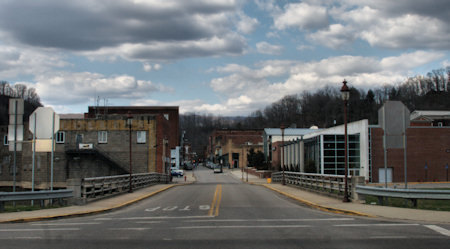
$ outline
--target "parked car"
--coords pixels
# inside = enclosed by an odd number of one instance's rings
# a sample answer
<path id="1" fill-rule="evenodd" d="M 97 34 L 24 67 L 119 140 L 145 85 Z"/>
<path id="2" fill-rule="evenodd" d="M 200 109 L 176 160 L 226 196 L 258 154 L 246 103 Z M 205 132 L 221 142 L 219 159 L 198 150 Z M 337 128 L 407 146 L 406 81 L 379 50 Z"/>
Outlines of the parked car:
<path id="1" fill-rule="evenodd" d="M 184 165 L 184 169 L 187 170 L 192 170 L 193 168 L 193 164 L 190 162 L 185 162 Z"/>
<path id="2" fill-rule="evenodd" d="M 219 165 L 215 165 L 214 169 L 214 173 L 222 173 L 223 171 L 222 172 L 222 167 Z"/>
<path id="3" fill-rule="evenodd" d="M 180 169 L 175 168 L 171 168 L 171 174 L 172 176 L 181 177 L 184 175 L 184 171 Z"/>

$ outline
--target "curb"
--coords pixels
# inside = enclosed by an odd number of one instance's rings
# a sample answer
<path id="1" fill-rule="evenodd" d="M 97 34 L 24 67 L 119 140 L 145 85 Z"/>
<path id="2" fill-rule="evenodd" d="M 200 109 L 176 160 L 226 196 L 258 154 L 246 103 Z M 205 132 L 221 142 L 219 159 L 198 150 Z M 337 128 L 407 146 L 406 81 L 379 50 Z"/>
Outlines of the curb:
<path id="1" fill-rule="evenodd" d="M 339 214 L 351 215 L 358 216 L 368 217 L 372 218 L 376 218 L 378 216 L 375 216 L 368 214 L 350 210 L 340 209 L 324 206 L 305 200 L 279 190 L 270 186 L 266 184 L 261 184 L 251 183 L 254 185 L 260 185 L 279 193 L 285 196 L 305 204 L 316 209 L 323 211 Z"/>
<path id="2" fill-rule="evenodd" d="M 161 189 L 145 195 L 124 203 L 119 204 L 115 206 L 109 208 L 105 208 L 87 211 L 81 212 L 68 213 L 64 214 L 50 216 L 46 216 L 27 218 L 12 219 L 10 220 L 0 221 L 0 223 L 11 223 L 30 222 L 34 221 L 47 220 L 61 218 L 75 217 L 94 214 L 110 211 L 112 210 L 121 208 L 142 200 L 157 194 L 173 187 L 178 186 L 190 184 L 191 183 L 187 183 L 185 184 L 176 184 L 170 185 Z"/>

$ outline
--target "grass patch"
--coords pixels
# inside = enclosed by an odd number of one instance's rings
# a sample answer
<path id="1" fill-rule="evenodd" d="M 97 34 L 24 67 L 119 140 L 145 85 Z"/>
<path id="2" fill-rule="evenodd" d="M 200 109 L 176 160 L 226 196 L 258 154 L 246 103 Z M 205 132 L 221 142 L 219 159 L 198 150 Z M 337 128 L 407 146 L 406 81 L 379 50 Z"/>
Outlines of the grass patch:
<path id="1" fill-rule="evenodd" d="M 14 206 L 11 204 L 5 205 L 4 207 L 4 211 L 1 211 L 0 213 L 17 212 L 27 211 L 31 211 L 43 209 L 50 209 L 64 207 L 64 205 L 55 204 L 49 205 L 44 206 L 46 207 L 41 207 L 38 202 L 37 204 L 33 205 L 35 206 L 21 204 L 17 204 Z"/>
<path id="2" fill-rule="evenodd" d="M 434 200 L 422 199 L 418 199 L 417 202 L 417 209 L 433 210 L 440 211 L 450 211 L 450 200 Z M 398 207 L 411 208 L 415 208 L 413 205 L 412 201 L 408 199 L 398 198 L 394 198 L 388 197 L 387 202 L 385 201 L 384 205 L 389 206 Z M 378 198 L 375 196 L 366 196 L 365 199 L 366 204 L 378 203 Z"/>

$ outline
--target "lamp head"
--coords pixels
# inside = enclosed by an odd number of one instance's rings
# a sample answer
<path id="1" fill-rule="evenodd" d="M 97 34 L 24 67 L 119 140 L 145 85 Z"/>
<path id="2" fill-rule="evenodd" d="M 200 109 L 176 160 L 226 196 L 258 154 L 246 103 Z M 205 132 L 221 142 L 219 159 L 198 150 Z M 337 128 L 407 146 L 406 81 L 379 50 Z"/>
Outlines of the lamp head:
<path id="1" fill-rule="evenodd" d="M 343 85 L 340 91 L 341 91 L 341 94 L 342 100 L 347 101 L 349 100 L 350 95 L 350 91 L 347 85 L 347 82 L 344 78 Z"/>

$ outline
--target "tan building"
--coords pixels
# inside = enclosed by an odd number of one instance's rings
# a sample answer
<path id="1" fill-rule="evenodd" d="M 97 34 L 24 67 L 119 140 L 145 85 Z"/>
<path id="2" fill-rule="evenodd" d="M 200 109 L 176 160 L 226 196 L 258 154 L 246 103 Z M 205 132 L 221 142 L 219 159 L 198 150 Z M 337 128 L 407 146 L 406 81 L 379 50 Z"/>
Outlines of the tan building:
<path id="1" fill-rule="evenodd" d="M 170 150 L 178 146 L 178 108 L 170 107 L 166 110 L 162 107 L 137 107 L 139 108 L 129 107 L 130 115 L 121 113 L 112 113 L 91 117 L 81 114 L 60 115 L 60 127 L 55 136 L 55 142 L 53 176 L 54 188 L 64 188 L 68 179 L 126 174 L 130 173 L 130 161 L 132 173 L 138 173 L 157 172 L 161 173 L 168 172 L 170 165 Z M 25 123 L 23 149 L 17 153 L 16 185 L 20 188 L 31 188 L 33 172 L 33 158 L 32 141 L 33 135 L 29 132 L 28 123 Z M 36 152 L 34 162 L 34 185 L 36 189 L 45 189 L 49 187 L 51 172 L 50 168 L 51 152 Z M 5 142 L 0 151 L 0 186 L 13 186 L 13 169 L 12 152 L 8 151 L 8 146 Z M 6 137 L 7 127 L 0 127 L 0 134 Z M 157 109 L 158 113 L 152 113 L 152 109 Z M 120 107 L 124 111 L 127 107 Z"/>
<path id="2" fill-rule="evenodd" d="M 214 161 L 217 163 L 222 163 L 223 166 L 233 168 L 240 168 L 247 166 L 247 154 L 250 149 L 254 149 L 255 152 L 262 151 L 263 147 L 262 138 L 263 130 L 235 130 L 226 129 L 222 130 L 216 130 L 210 135 L 209 140 L 208 149 L 209 159 Z"/>

